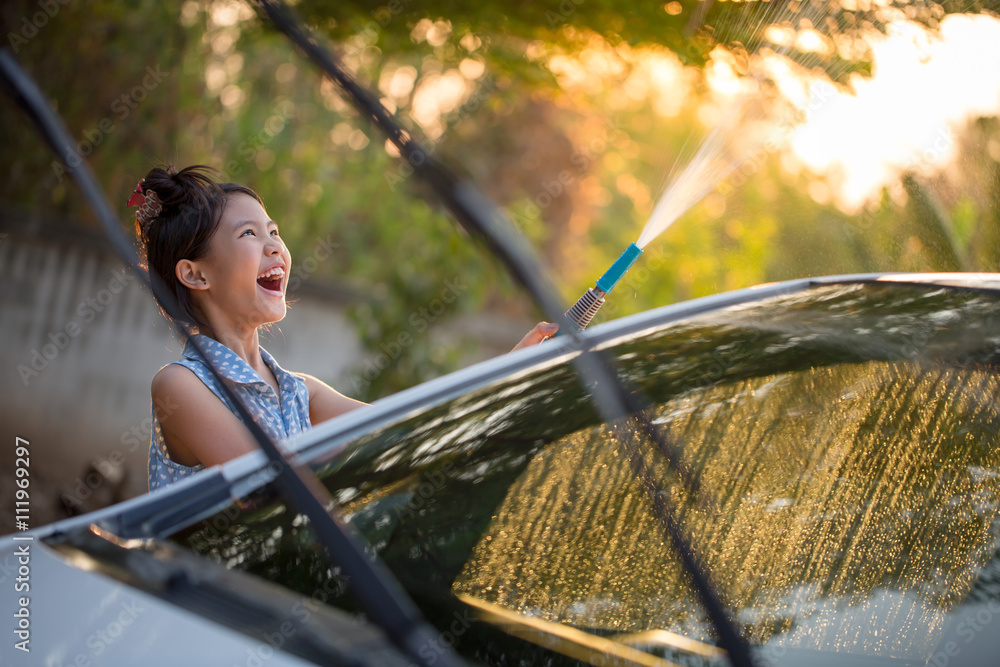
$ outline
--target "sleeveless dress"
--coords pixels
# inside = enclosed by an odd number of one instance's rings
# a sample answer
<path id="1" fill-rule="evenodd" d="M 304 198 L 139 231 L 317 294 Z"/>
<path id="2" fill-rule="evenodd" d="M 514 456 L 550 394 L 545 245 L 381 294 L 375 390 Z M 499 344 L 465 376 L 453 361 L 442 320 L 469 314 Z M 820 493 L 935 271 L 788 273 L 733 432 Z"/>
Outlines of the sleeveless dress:
<path id="1" fill-rule="evenodd" d="M 309 413 L 309 394 L 303 379 L 281 368 L 263 347 L 259 348 L 262 359 L 275 376 L 281 392 L 276 396 L 273 388 L 245 361 L 223 344 L 202 334 L 196 334 L 222 376 L 232 381 L 235 392 L 244 402 L 250 412 L 268 435 L 279 441 L 311 428 Z M 187 466 L 170 459 L 155 410 L 151 409 L 153 426 L 148 461 L 148 488 L 152 491 L 189 476 L 205 468 L 202 464 Z M 193 371 L 215 395 L 239 418 L 235 408 L 225 396 L 221 385 L 192 344 L 188 342 L 183 350 L 181 359 L 173 363 L 181 365 Z"/>

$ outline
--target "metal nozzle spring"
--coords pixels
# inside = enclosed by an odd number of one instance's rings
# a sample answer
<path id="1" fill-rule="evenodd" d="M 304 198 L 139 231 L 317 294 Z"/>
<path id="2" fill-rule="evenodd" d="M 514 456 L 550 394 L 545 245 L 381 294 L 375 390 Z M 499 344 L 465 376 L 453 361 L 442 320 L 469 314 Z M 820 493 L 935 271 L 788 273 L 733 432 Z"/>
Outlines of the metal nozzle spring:
<path id="1" fill-rule="evenodd" d="M 566 317 L 575 323 L 580 330 L 585 329 L 597 312 L 605 302 L 605 292 L 595 287 L 588 289 L 580 299 L 574 304 L 570 310 L 566 312 Z"/>

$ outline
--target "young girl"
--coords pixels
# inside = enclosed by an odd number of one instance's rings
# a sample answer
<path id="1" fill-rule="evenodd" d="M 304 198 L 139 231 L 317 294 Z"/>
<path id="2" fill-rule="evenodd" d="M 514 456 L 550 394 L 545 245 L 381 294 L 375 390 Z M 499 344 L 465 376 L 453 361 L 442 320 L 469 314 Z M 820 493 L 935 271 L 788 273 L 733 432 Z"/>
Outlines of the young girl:
<path id="1" fill-rule="evenodd" d="M 138 207 L 135 224 L 148 269 L 156 274 L 177 301 L 179 310 L 173 312 L 163 300 L 157 299 L 166 316 L 177 318 L 194 328 L 213 362 L 267 434 L 279 441 L 365 404 L 345 396 L 313 376 L 285 371 L 259 343 L 258 328 L 283 319 L 286 313 L 285 293 L 291 269 L 291 257 L 257 193 L 242 185 L 214 182 L 207 167 L 197 165 L 180 170 L 154 168 L 138 185 L 128 205 Z M 161 368 L 152 380 L 153 430 L 148 461 L 148 489 L 154 490 L 210 466 L 219 464 L 258 448 L 203 358 L 188 342 L 179 360 Z M 542 322 L 529 332 L 514 349 L 536 344 L 555 333 L 557 325 Z"/>

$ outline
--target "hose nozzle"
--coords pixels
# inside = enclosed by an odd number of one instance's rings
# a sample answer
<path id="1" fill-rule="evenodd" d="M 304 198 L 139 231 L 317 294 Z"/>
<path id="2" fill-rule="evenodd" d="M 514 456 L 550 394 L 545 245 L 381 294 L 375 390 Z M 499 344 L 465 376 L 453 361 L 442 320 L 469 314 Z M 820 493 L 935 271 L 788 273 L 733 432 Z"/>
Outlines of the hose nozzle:
<path id="1" fill-rule="evenodd" d="M 582 330 L 587 326 L 605 301 L 605 297 L 616 285 L 644 251 L 633 242 L 628 247 L 597 282 L 595 287 L 589 288 L 570 310 L 566 311 L 566 317 Z"/>

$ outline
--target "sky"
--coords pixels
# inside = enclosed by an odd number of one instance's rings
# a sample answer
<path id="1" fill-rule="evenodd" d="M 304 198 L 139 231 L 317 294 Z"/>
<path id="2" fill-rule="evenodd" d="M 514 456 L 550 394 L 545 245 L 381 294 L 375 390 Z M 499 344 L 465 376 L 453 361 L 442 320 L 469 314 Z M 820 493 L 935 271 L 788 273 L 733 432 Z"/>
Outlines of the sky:
<path id="1" fill-rule="evenodd" d="M 850 90 L 822 89 L 806 121 L 790 134 L 790 155 L 804 167 L 825 177 L 834 201 L 847 211 L 856 210 L 907 169 L 926 174 L 942 169 L 955 158 L 956 137 L 971 118 L 1000 115 L 1000 23 L 998 19 L 984 15 L 949 15 L 941 22 L 939 35 L 907 21 L 890 24 L 887 37 L 872 38 L 873 74 L 869 78 L 853 77 Z"/>

